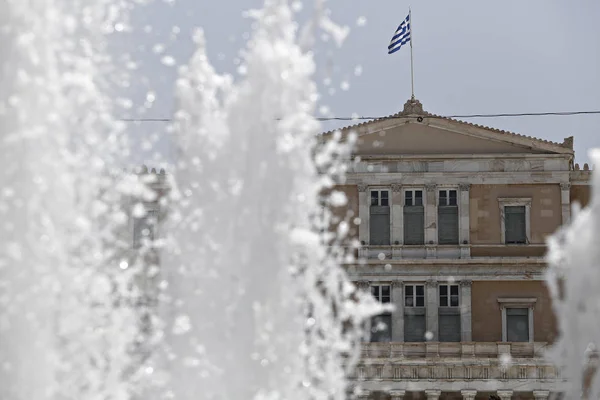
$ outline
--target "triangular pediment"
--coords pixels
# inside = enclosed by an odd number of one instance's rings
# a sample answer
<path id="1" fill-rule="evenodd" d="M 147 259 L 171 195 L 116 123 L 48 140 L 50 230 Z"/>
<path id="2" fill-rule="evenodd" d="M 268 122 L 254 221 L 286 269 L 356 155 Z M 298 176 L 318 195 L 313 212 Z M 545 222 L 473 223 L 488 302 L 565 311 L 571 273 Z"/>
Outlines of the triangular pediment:
<path id="1" fill-rule="evenodd" d="M 567 138 L 563 144 L 552 142 L 443 117 L 424 112 L 418 100 L 409 100 L 403 112 L 389 117 L 346 128 L 341 131 L 347 134 L 352 131 L 358 133 L 358 141 L 354 153 L 361 156 L 418 155 L 427 155 L 454 154 L 458 155 L 473 154 L 573 154 L 572 143 L 572 138 Z"/>
<path id="2" fill-rule="evenodd" d="M 519 143 L 515 143 L 508 140 L 500 140 L 496 138 L 470 134 L 460 130 L 453 130 L 429 124 L 408 122 L 407 123 L 369 134 L 360 135 L 355 152 L 358 155 L 406 155 L 429 154 L 502 154 L 525 153 L 546 153 L 547 151 Z"/>

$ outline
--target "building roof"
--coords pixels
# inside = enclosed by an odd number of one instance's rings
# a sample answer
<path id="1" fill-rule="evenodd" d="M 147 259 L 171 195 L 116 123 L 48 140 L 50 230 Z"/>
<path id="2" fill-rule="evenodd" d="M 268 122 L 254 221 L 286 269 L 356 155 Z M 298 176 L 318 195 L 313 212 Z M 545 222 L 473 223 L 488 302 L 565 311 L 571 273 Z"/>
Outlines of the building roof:
<path id="1" fill-rule="evenodd" d="M 456 126 L 462 126 L 468 128 L 475 128 L 500 135 L 506 142 L 519 142 L 521 145 L 525 139 L 529 145 L 537 145 L 546 150 L 561 153 L 568 153 L 573 154 L 573 136 L 565 138 L 562 143 L 555 142 L 495 128 L 468 122 L 427 112 L 423 110 L 423 106 L 419 100 L 412 98 L 407 101 L 404 105 L 404 109 L 400 112 L 387 116 L 325 132 L 324 135 L 328 135 L 340 130 L 343 134 L 355 130 L 359 135 L 372 133 L 380 128 L 381 124 L 387 121 L 391 121 L 392 126 L 395 122 L 399 125 L 404 123 L 408 120 L 415 120 L 418 122 L 423 122 L 424 118 L 430 119 L 431 118 L 449 122 Z"/>

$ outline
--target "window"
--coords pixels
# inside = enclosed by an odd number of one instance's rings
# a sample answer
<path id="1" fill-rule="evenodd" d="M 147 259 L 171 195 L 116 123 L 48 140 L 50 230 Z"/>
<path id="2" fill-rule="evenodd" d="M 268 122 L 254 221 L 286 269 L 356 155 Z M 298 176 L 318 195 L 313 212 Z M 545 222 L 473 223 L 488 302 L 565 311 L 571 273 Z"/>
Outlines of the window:
<path id="1" fill-rule="evenodd" d="M 501 237 L 502 243 L 509 244 L 525 244 L 529 243 L 530 233 L 530 218 L 531 198 L 498 198 L 501 216 Z"/>
<path id="2" fill-rule="evenodd" d="M 150 241 L 150 242 L 155 240 L 158 220 L 158 210 L 147 210 L 146 215 L 142 217 L 133 217 L 133 245 L 136 249 L 145 243 L 145 242 Z"/>
<path id="3" fill-rule="evenodd" d="M 389 191 L 387 190 L 371 190 L 371 206 L 389 206 Z"/>
<path id="4" fill-rule="evenodd" d="M 507 342 L 533 342 L 534 338 L 533 323 L 533 314 L 534 306 L 536 302 L 536 298 L 503 298 L 498 300 L 501 306 L 502 316 L 502 341 Z"/>
<path id="5" fill-rule="evenodd" d="M 452 244 L 458 244 L 459 240 L 459 222 L 457 198 L 457 189 L 444 189 L 439 191 L 438 202 L 438 243 L 447 245 Z"/>
<path id="6" fill-rule="evenodd" d="M 391 286 L 387 284 L 383 284 L 385 285 L 371 285 L 371 292 L 373 296 L 378 301 L 383 304 L 386 304 L 391 302 Z"/>
<path id="7" fill-rule="evenodd" d="M 425 300 L 424 285 L 405 285 L 405 307 L 425 307 Z"/>
<path id="8" fill-rule="evenodd" d="M 421 342 L 425 340 L 426 327 L 425 308 L 425 289 L 423 284 L 417 284 L 413 285 L 404 285 L 404 334 L 405 342 Z"/>
<path id="9" fill-rule="evenodd" d="M 423 190 L 418 189 L 404 190 L 404 245 L 424 245 L 424 217 L 423 194 Z"/>
<path id="10" fill-rule="evenodd" d="M 391 342 L 391 315 L 389 312 L 385 312 L 371 319 L 371 329 L 370 342 Z M 375 285 L 371 285 L 371 293 L 376 300 L 383 304 L 387 304 L 391 302 L 391 285 L 387 284 L 377 284 Z"/>
<path id="11" fill-rule="evenodd" d="M 506 308 L 506 342 L 529 342 L 529 308 Z"/>
<path id="12" fill-rule="evenodd" d="M 439 206 L 457 206 L 457 190 L 453 189 L 444 189 L 439 191 Z"/>
<path id="13" fill-rule="evenodd" d="M 371 196 L 370 215 L 369 227 L 370 241 L 370 245 L 390 245 L 390 201 L 389 190 L 380 189 L 370 191 Z"/>
<path id="14" fill-rule="evenodd" d="M 459 285 L 452 285 L 444 284 L 438 286 L 439 296 L 438 323 L 438 336 L 440 342 L 461 342 L 461 319 L 459 304 Z"/>
<path id="15" fill-rule="evenodd" d="M 459 285 L 439 285 L 439 303 L 440 307 L 459 307 Z"/>
<path id="16" fill-rule="evenodd" d="M 525 206 L 505 206 L 505 244 L 525 244 L 527 240 L 526 236 L 525 221 Z"/>

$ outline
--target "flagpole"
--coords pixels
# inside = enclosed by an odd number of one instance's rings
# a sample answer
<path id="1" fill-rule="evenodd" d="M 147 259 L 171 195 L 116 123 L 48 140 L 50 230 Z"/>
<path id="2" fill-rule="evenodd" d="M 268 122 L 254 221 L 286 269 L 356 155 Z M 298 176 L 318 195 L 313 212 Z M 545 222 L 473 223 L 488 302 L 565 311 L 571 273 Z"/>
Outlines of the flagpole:
<path id="1" fill-rule="evenodd" d="M 415 99 L 414 90 L 414 77 L 413 56 L 413 25 L 412 20 L 411 9 L 409 6 L 409 12 L 410 34 L 410 42 L 411 64 L 411 99 L 413 100 Z"/>

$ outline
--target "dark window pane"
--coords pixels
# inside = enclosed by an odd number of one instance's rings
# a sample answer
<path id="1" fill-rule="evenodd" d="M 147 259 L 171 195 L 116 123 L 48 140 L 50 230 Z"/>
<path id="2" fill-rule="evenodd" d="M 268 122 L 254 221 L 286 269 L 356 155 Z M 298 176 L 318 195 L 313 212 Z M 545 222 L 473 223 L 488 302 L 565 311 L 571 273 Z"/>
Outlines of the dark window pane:
<path id="1" fill-rule="evenodd" d="M 413 294 L 413 287 L 412 285 L 409 285 L 405 286 L 405 294 L 408 295 L 412 296 Z"/>
<path id="2" fill-rule="evenodd" d="M 418 296 L 423 296 L 424 294 L 424 286 L 422 285 L 416 285 L 415 288 L 417 297 Z"/>
<path id="3" fill-rule="evenodd" d="M 413 192 L 411 191 L 405 191 L 405 206 L 413 206 L 413 196 L 412 198 Z"/>
<path id="4" fill-rule="evenodd" d="M 447 192 L 444 190 L 440 190 L 439 193 L 439 204 L 442 205 L 447 205 Z"/>
<path id="5" fill-rule="evenodd" d="M 525 308 L 506 308 L 507 338 L 507 342 L 529 342 L 529 310 Z"/>
<path id="6" fill-rule="evenodd" d="M 459 299 L 458 295 L 451 295 L 450 300 L 450 306 L 453 307 L 458 307 L 459 305 Z"/>
<path id="7" fill-rule="evenodd" d="M 379 205 L 379 192 L 377 191 L 371 191 L 371 206 L 375 206 Z"/>
<path id="8" fill-rule="evenodd" d="M 458 285 L 451 285 L 450 288 L 450 294 L 453 295 L 458 295 L 459 291 L 458 290 Z"/>
<path id="9" fill-rule="evenodd" d="M 508 244 L 526 244 L 526 235 L 525 206 L 505 206 L 505 242 Z"/>
<path id="10" fill-rule="evenodd" d="M 446 295 L 441 295 L 440 298 L 440 306 L 444 307 L 448 306 L 448 296 Z"/>
<path id="11" fill-rule="evenodd" d="M 416 307 L 424 307 L 424 296 L 418 296 L 417 294 L 416 299 Z"/>
<path id="12" fill-rule="evenodd" d="M 379 299 L 379 286 L 372 286 L 371 289 L 372 294 L 375 298 Z"/>
<path id="13" fill-rule="evenodd" d="M 416 190 L 415 193 L 415 203 L 414 205 L 418 206 L 422 206 L 423 204 L 423 197 L 422 190 Z"/>
<path id="14" fill-rule="evenodd" d="M 448 286 L 446 285 L 441 285 L 439 288 L 440 291 L 440 295 L 447 295 L 448 293 Z"/>
<path id="15" fill-rule="evenodd" d="M 389 285 L 385 285 L 381 287 L 381 290 L 382 296 L 390 296 L 390 287 Z"/>

